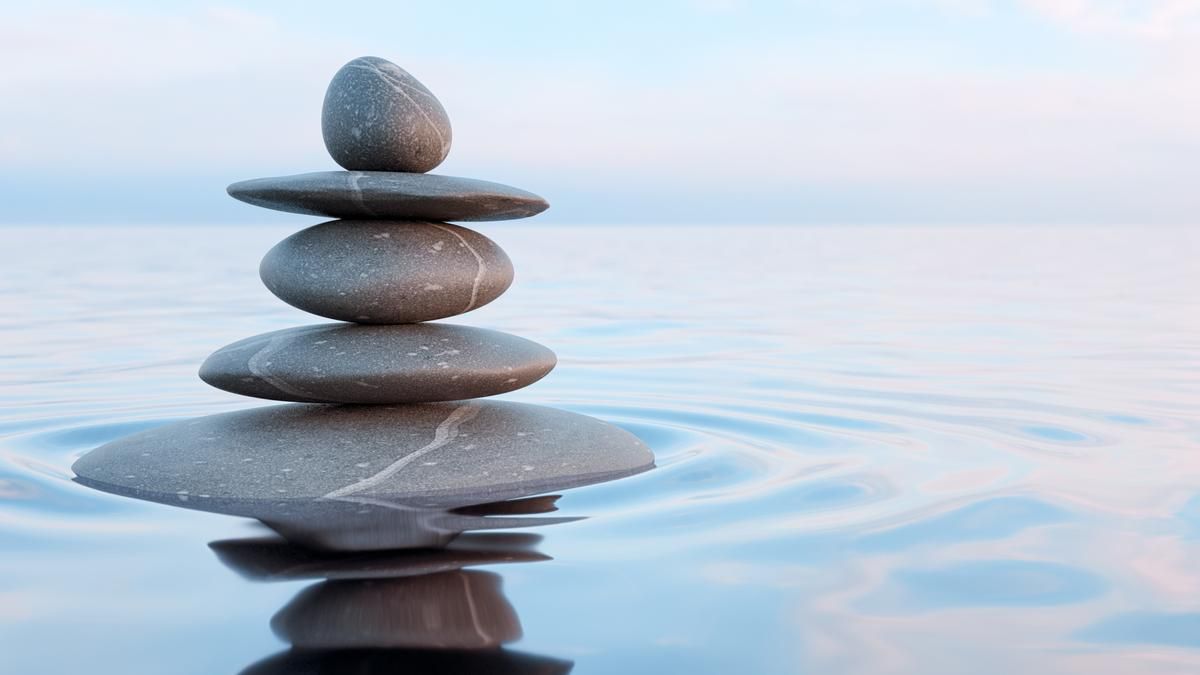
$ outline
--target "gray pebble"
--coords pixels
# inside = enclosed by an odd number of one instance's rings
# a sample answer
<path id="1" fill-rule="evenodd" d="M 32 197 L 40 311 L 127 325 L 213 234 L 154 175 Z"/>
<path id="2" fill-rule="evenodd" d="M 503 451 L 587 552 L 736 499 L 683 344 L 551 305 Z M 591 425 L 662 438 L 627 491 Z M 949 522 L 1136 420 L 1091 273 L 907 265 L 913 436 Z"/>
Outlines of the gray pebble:
<path id="1" fill-rule="evenodd" d="M 228 186 L 227 191 L 234 198 L 253 205 L 291 213 L 346 218 L 375 218 L 420 219 L 444 221 L 494 221 L 524 218 L 540 213 L 548 208 L 548 203 L 538 195 L 502 184 L 474 179 L 430 174 L 372 171 L 332 171 L 245 180 Z"/>
<path id="2" fill-rule="evenodd" d="M 355 59 L 344 66 L 335 74 L 327 90 L 322 111 L 322 129 L 325 145 L 333 159 L 344 168 L 354 171 L 393 171 L 423 173 L 433 169 L 445 159 L 451 146 L 451 129 L 449 119 L 442 105 L 424 85 L 402 68 L 382 58 L 367 56 Z"/>
<path id="3" fill-rule="evenodd" d="M 270 332 L 235 342 L 214 352 L 201 366 L 199 375 L 207 384 L 236 394 L 283 401 L 330 403 L 387 404 L 460 400 L 499 394 L 522 388 L 542 378 L 556 365 L 556 357 L 549 349 L 529 340 L 497 331 L 449 324 L 420 324 L 373 326 L 337 323 L 305 326 Z"/>
<path id="4" fill-rule="evenodd" d="M 285 238 L 267 253 L 260 266 L 260 277 L 269 290 L 282 300 L 302 310 L 331 319 L 367 324 L 398 324 L 434 320 L 462 314 L 495 300 L 509 287 L 513 278 L 513 266 L 504 251 L 490 239 L 471 230 L 446 223 L 336 220 L 311 227 Z"/>

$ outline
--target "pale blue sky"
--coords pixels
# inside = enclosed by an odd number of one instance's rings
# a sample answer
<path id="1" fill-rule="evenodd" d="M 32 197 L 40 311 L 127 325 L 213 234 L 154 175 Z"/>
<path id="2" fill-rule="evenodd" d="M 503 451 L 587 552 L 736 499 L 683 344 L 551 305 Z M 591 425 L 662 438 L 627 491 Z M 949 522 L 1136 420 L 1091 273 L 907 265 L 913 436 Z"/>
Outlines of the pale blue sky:
<path id="1" fill-rule="evenodd" d="M 97 3 L 38 2 L 0 11 L 0 184 L 4 222 L 263 222 L 291 218 L 236 203 L 223 194 L 224 184 L 244 178 L 336 168 L 320 143 L 319 114 L 325 83 L 342 62 L 366 53 L 392 59 L 424 81 L 444 102 L 454 124 L 455 146 L 438 172 L 507 182 L 546 195 L 553 207 L 539 220 L 554 222 L 1037 223 L 1195 223 L 1200 206 L 1197 161 L 1200 142 L 1200 0 L 686 0 L 644 2 L 460 2 L 248 3 L 128 1 Z"/>

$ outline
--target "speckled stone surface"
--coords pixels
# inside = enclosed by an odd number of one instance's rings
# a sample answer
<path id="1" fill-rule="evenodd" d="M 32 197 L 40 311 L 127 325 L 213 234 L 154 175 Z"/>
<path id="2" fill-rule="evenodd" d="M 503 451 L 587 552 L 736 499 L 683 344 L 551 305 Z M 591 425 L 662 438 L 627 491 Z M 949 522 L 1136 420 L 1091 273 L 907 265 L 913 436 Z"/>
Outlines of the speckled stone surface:
<path id="1" fill-rule="evenodd" d="M 199 375 L 207 384 L 241 395 L 284 401 L 337 403 L 382 404 L 461 400 L 504 393 L 527 386 L 546 375 L 557 362 L 552 351 L 524 338 L 480 328 L 439 323 L 377 326 L 338 323 L 298 327 L 254 336 L 219 349 L 202 364 Z"/>
<path id="2" fill-rule="evenodd" d="M 452 139 L 450 121 L 442 105 L 424 85 L 402 68 L 382 58 L 367 56 L 350 61 L 335 74 L 327 90 L 322 111 L 322 131 L 326 148 L 337 163 L 348 170 L 373 171 L 427 172 L 441 163 L 449 152 Z"/>
<path id="3" fill-rule="evenodd" d="M 232 197 L 255 206 L 292 213 L 347 218 L 375 218 L 420 219 L 443 221 L 497 221 L 530 217 L 548 209 L 548 203 L 538 195 L 502 184 L 474 179 L 430 174 L 372 171 L 333 171 L 253 179 L 232 184 L 226 189 Z"/>
<path id="4" fill-rule="evenodd" d="M 308 228 L 283 239 L 266 254 L 260 266 L 260 276 L 269 290 L 284 301 L 300 309 L 331 319 L 368 324 L 400 324 L 445 318 L 468 312 L 497 298 L 511 285 L 514 267 L 502 249 L 487 237 L 468 229 L 444 223 L 422 222 L 336 220 Z"/>
<path id="5" fill-rule="evenodd" d="M 276 521 L 289 515 L 299 523 L 313 504 L 395 511 L 406 509 L 455 508 L 547 493 L 632 475 L 653 468 L 653 454 L 632 434 L 595 418 L 546 407 L 502 401 L 462 402 L 389 406 L 274 405 L 218 414 L 164 425 L 111 442 L 84 455 L 72 466 L 78 482 L 111 493 L 188 508 Z"/>
<path id="6" fill-rule="evenodd" d="M 523 633 L 516 613 L 502 593 L 500 576 L 492 573 L 476 571 L 454 571 L 422 576 L 372 581 L 328 581 L 306 588 L 272 618 L 271 627 L 278 636 L 295 647 L 307 649 L 380 648 L 440 648 L 477 649 L 493 647 L 519 639 Z"/>
<path id="7" fill-rule="evenodd" d="M 536 535 L 516 533 L 463 534 L 444 549 L 423 549 L 349 552 L 326 552 L 295 545 L 277 537 L 261 537 L 215 541 L 208 544 L 223 564 L 247 579 L 257 581 L 281 581 L 316 578 L 353 580 L 415 576 L 455 570 L 471 566 L 546 561 L 550 557 L 529 548 L 542 538 Z"/>

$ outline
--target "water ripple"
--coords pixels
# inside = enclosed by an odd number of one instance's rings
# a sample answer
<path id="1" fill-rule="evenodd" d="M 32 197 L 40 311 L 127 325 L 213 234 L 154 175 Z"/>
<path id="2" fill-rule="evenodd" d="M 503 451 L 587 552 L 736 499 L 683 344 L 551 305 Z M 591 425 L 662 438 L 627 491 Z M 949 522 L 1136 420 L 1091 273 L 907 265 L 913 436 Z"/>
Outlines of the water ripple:
<path id="1" fill-rule="evenodd" d="M 1178 258 L 1145 249 L 1136 231 L 1094 242 L 1045 231 L 1015 236 L 992 230 L 796 230 L 747 229 L 728 239 L 647 227 L 619 254 L 593 243 L 608 231 L 560 232 L 518 227 L 494 232 L 523 275 L 508 295 L 460 320 L 529 336 L 556 348 L 561 365 L 549 378 L 510 398 L 568 409 L 617 423 L 640 437 L 657 453 L 657 471 L 568 492 L 559 503 L 562 515 L 592 517 L 545 532 L 565 566 L 544 565 L 536 577 L 560 595 L 608 591 L 594 603 L 660 599 L 639 613 L 662 621 L 596 613 L 606 628 L 572 633 L 580 641 L 626 622 L 689 654 L 736 637 L 748 648 L 772 655 L 803 633 L 805 671 L 901 672 L 888 656 L 956 641 L 982 660 L 1011 646 L 1040 651 L 1039 672 L 1079 672 L 1061 655 L 1103 642 L 1110 649 L 1149 644 L 1196 649 L 1186 632 L 1200 614 L 1198 511 L 1200 422 L 1200 318 L 1192 234 L 1175 233 Z M 38 297 L 28 316 L 0 318 L 6 341 L 0 380 L 0 548 L 6 551 L 86 551 L 102 542 L 228 526 L 219 521 L 88 491 L 69 481 L 72 459 L 101 443 L 169 421 L 254 405 L 200 385 L 194 370 L 211 349 L 244 336 L 311 320 L 269 297 L 255 277 L 257 257 L 286 231 L 266 228 L 209 238 L 191 231 L 194 250 L 179 256 L 172 242 L 81 230 L 64 253 L 15 261 L 30 245 L 0 247 L 9 295 Z M 544 634 L 554 635 L 553 603 L 506 569 L 524 590 L 530 618 Z M 767 617 L 760 636 L 720 620 L 725 615 Z M 568 573 L 584 567 L 597 579 L 584 585 Z M 9 566 L 9 582 L 37 575 Z M 142 550 L 167 556 L 165 544 L 144 543 Z M 1132 672 L 1157 672 L 1152 662 L 1139 660 Z M 1043 253 L 1071 249 L 1070 261 Z M 37 239 L 35 230 L 4 236 Z M 618 648 L 595 642 L 596 654 Z"/>

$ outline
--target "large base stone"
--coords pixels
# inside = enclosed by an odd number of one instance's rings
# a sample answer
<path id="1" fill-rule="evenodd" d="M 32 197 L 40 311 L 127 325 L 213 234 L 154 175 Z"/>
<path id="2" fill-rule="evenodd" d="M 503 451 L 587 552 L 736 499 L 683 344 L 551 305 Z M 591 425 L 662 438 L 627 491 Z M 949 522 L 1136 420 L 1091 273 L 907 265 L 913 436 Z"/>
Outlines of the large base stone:
<path id="1" fill-rule="evenodd" d="M 187 508 L 259 519 L 293 542 L 312 547 L 347 550 L 443 546 L 461 531 L 563 522 L 572 518 L 521 515 L 542 510 L 489 504 L 612 480 L 646 471 L 653 466 L 653 454 L 632 434 L 594 418 L 540 406 L 496 400 L 397 406 L 332 406 L 295 404 L 253 408 L 165 425 L 106 444 L 80 458 L 73 467 L 78 482 L 107 492 Z M 486 509 L 459 509 L 487 503 Z"/>

